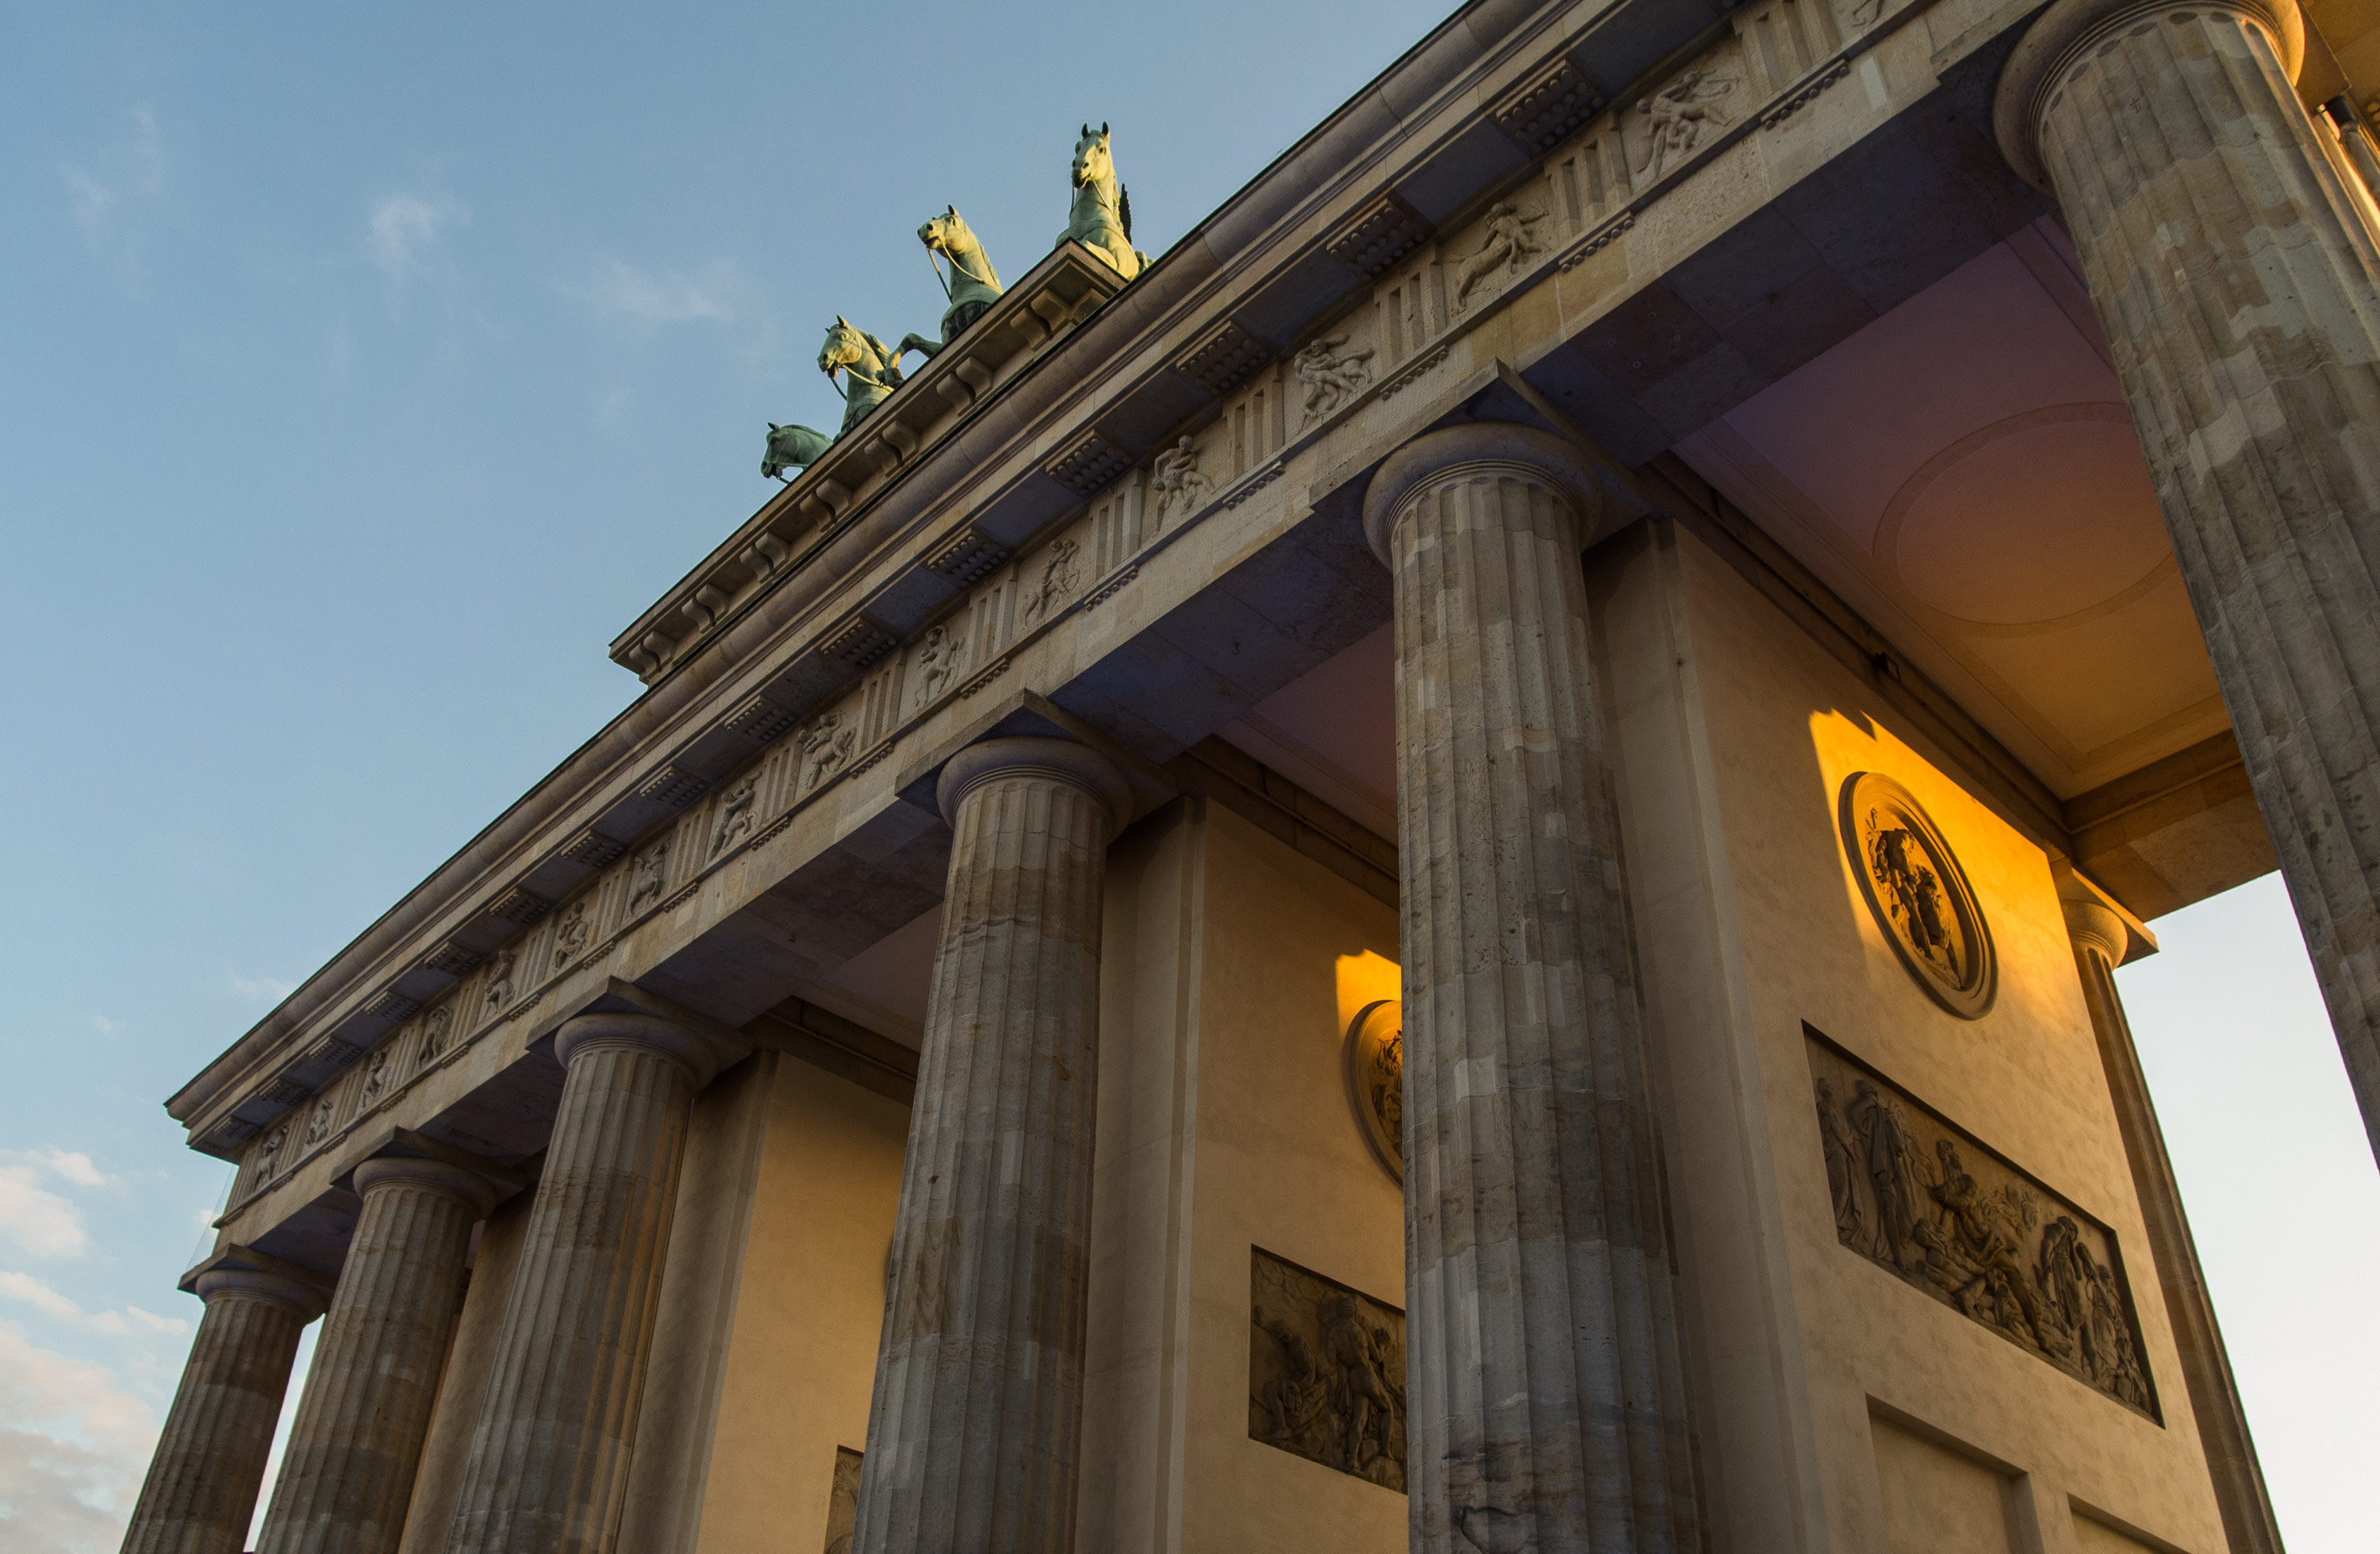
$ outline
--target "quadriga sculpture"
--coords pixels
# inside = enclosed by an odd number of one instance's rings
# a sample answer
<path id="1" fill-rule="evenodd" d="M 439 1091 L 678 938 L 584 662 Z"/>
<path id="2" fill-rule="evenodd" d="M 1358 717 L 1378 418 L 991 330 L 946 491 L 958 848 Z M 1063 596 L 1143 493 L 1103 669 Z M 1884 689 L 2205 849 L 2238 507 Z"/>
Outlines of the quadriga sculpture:
<path id="1" fill-rule="evenodd" d="M 838 314 L 819 356 L 818 366 L 833 382 L 840 374 L 847 374 L 851 387 L 842 391 L 847 407 L 838 435 L 850 431 L 905 381 L 897 363 L 899 353 L 874 335 L 851 324 Z"/>
<path id="2" fill-rule="evenodd" d="M 950 260 L 953 276 L 945 287 L 950 304 L 941 322 L 939 342 L 911 332 L 900 344 L 899 356 L 914 350 L 930 358 L 984 313 L 1002 293 L 1004 289 L 983 248 L 953 205 L 920 226 L 917 236 L 931 255 L 939 254 Z"/>
<path id="3" fill-rule="evenodd" d="M 1109 127 L 1105 122 L 1096 134 L 1084 124 L 1072 164 L 1074 193 L 1068 227 L 1059 235 L 1058 242 L 1075 241 L 1101 254 L 1127 282 L 1136 276 L 1148 260 L 1131 246 L 1131 219 L 1128 194 L 1119 183 L 1111 160 Z"/>
<path id="4" fill-rule="evenodd" d="M 761 472 L 765 478 L 777 478 L 789 484 L 793 477 L 785 471 L 797 473 L 818 460 L 833 440 L 829 435 L 803 425 L 769 423 L 769 431 Z"/>

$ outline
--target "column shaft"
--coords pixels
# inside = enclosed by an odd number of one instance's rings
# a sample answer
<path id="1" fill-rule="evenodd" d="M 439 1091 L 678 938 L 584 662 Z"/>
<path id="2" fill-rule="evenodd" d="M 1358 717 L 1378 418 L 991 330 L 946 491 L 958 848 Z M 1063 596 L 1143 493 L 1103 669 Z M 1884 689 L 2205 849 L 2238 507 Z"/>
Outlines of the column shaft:
<path id="1" fill-rule="evenodd" d="M 2192 1406 L 2232 1554 L 2281 1554 L 2282 1542 L 2161 1131 L 2112 971 L 2129 936 L 2115 913 L 2095 903 L 2069 902 L 2067 914 L 2079 973 L 2126 1152 Z"/>
<path id="2" fill-rule="evenodd" d="M 1391 456 L 1366 496 L 1366 528 L 1394 572 L 1406 1080 L 1411 1547 L 1417 1551 L 1684 1549 L 1700 1546 L 1670 1241 L 1617 850 L 1590 677 L 1581 508 L 1597 488 L 1564 444 L 1525 429 L 1481 423 L 1432 433 Z"/>
<path id="3" fill-rule="evenodd" d="M 199 1329 L 122 1547 L 126 1554 L 241 1554 L 247 1537 L 302 1329 L 322 1308 L 320 1291 L 298 1279 L 234 1268 L 200 1275 L 197 1291 L 206 1303 Z"/>
<path id="4" fill-rule="evenodd" d="M 2003 78 L 1997 110 L 2002 145 L 2021 170 L 2052 186 L 2077 247 L 2260 806 L 2269 827 L 2368 1126 L 2380 1135 L 2380 249 L 2289 82 L 2303 39 L 2295 1 L 2061 0 L 2026 34 Z"/>
<path id="5" fill-rule="evenodd" d="M 492 1196 L 485 1181 L 452 1164 L 420 1159 L 374 1159 L 357 1169 L 362 1209 L 313 1359 L 260 1541 L 261 1554 L 393 1554 L 398 1546 L 460 1295 L 472 1226 L 484 1215 Z"/>
<path id="6" fill-rule="evenodd" d="M 608 1554 L 613 1546 L 693 1096 L 715 1071 L 720 1056 L 702 1037 L 649 1015 L 596 1014 L 567 1024 L 555 1043 L 567 1077 L 506 1305 L 448 1543 L 450 1554 Z"/>
<path id="7" fill-rule="evenodd" d="M 944 773 L 941 793 L 955 835 L 894 1239 L 891 1289 L 868 1430 L 854 1554 L 1061 1554 L 1073 1547 L 1084 1354 L 1102 874 L 1106 844 L 1125 801 L 1111 768 L 1083 747 L 1051 740 L 1001 739 L 970 747 Z"/>

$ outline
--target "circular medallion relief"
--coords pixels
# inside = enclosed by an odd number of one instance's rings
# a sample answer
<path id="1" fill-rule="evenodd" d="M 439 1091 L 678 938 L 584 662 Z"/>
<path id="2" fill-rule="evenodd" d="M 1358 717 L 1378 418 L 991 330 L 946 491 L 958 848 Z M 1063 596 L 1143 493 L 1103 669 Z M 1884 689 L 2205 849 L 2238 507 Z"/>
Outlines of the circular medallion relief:
<path id="1" fill-rule="evenodd" d="M 1382 1000 L 1366 1006 L 1350 1025 L 1346 1046 L 1346 1062 L 1351 1096 L 1359 1126 L 1385 1169 L 1402 1184 L 1402 1001 Z"/>
<path id="2" fill-rule="evenodd" d="M 1963 1019 L 1979 1019 L 1991 1009 L 1997 991 L 1996 956 L 1989 932 L 1966 877 L 1949 846 L 1912 795 L 1897 782 L 1876 773 L 1860 772 L 1846 779 L 1840 795 L 1840 823 L 1845 850 L 1877 925 L 1912 977 L 1947 1011 Z"/>

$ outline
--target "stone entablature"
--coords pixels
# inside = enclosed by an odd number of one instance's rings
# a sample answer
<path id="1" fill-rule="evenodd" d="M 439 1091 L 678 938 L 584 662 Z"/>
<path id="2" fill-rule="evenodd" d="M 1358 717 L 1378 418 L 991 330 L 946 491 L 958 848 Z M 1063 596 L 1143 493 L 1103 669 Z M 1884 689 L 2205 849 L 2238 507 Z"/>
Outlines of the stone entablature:
<path id="1" fill-rule="evenodd" d="M 1217 580 L 1210 552 L 1244 553 L 1291 528 L 1396 442 L 1480 390 L 1500 358 L 1608 313 L 1761 199 L 1763 125 L 1805 140 L 1785 161 L 1806 171 L 1930 89 L 1934 61 L 1922 35 L 1875 84 L 1824 112 L 1796 112 L 1919 10 L 1865 17 L 1782 0 L 1748 8 L 1601 109 L 1586 66 L 1611 9 L 1551 14 L 1450 71 L 1438 36 L 1111 303 L 1040 346 L 962 415 L 928 421 L 943 444 L 880 463 L 825 527 L 804 565 L 786 558 L 734 594 L 699 579 L 728 575 L 787 516 L 879 439 L 870 420 L 655 608 L 678 611 L 706 585 L 724 601 L 656 674 L 649 695 L 524 803 L 500 856 L 444 870 L 415 894 L 445 899 L 403 933 L 384 923 L 368 965 L 332 965 L 348 990 L 303 1017 L 279 1013 L 173 1102 L 200 1148 L 226 1157 L 267 1147 L 272 1167 L 244 1172 L 239 1197 L 251 1198 L 364 1115 L 392 1100 L 526 1011 L 543 1025 L 583 976 L 641 977 L 764 896 L 890 795 L 892 748 L 929 722 L 963 726 L 984 701 L 1066 684 L 1098 653 Z M 1366 161 L 1332 141 L 1410 77 L 1423 96 Z M 1117 624 L 1076 626 L 1219 519 L 1225 527 Z M 1536 163 L 1477 150 L 1483 125 L 1512 147 L 1552 145 Z M 939 379 L 923 372 L 902 390 L 921 402 Z M 1074 274 L 1064 249 L 1032 273 Z M 1033 275 L 1010 296 L 1031 310 Z M 713 879 L 732 882 L 686 911 Z"/>

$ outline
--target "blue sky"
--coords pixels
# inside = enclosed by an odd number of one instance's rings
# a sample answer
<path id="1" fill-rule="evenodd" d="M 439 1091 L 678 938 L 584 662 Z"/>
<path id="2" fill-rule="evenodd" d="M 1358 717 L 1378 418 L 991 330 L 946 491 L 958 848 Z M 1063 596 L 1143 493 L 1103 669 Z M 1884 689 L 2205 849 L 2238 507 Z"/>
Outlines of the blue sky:
<path id="1" fill-rule="evenodd" d="M 4 1 L 0 16 L 0 588 L 13 650 L 0 655 L 0 811 L 12 820 L 0 929 L 6 1085 L 0 1088 L 0 1541 L 26 1553 L 112 1548 L 197 1310 L 175 1291 L 229 1171 L 185 1150 L 158 1102 L 632 697 L 604 644 L 769 493 L 757 469 L 764 421 L 833 425 L 841 407 L 812 364 L 822 325 L 838 311 L 883 336 L 933 329 L 942 305 L 913 228 L 954 201 L 1013 278 L 1063 225 L 1075 126 L 1109 120 L 1142 248 L 1160 251 L 1437 22 L 1439 6 L 1224 2 L 1161 10 L 1045 5 L 795 7 L 38 6 Z M 2285 905 L 2269 880 L 2160 925 L 2169 952 L 2125 978 L 2293 1548 L 2350 1548 L 2348 1484 L 2380 1445 L 2369 1422 L 2325 1400 L 2340 1373 L 2374 1374 L 2363 1314 L 2380 1192 Z"/>

